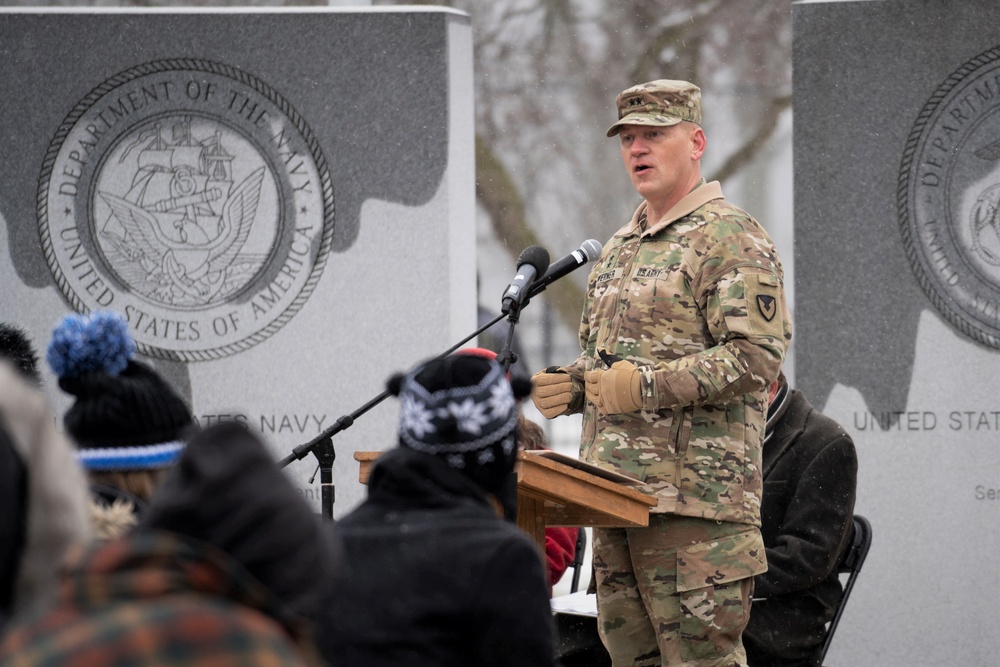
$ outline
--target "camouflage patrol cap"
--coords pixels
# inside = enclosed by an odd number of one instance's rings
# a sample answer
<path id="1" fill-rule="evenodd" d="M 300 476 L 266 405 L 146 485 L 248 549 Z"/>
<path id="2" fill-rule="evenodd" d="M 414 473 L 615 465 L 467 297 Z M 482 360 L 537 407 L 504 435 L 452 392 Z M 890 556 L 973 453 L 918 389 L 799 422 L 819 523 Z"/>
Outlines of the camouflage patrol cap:
<path id="1" fill-rule="evenodd" d="M 637 85 L 622 91 L 615 100 L 619 119 L 607 132 L 608 138 L 617 135 L 623 125 L 671 126 L 683 121 L 689 121 L 700 125 L 702 121 L 700 88 L 686 81 L 661 79 Z"/>

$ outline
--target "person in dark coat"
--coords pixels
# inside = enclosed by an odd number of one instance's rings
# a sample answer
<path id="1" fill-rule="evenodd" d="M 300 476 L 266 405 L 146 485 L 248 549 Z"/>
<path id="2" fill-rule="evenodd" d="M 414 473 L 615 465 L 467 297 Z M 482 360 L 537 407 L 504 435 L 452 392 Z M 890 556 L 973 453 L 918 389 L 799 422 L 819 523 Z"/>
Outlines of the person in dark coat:
<path id="1" fill-rule="evenodd" d="M 210 667 L 319 667 L 322 663 L 311 641 L 310 619 L 317 616 L 339 556 L 334 542 L 256 436 L 233 422 L 212 426 L 193 438 L 158 490 L 139 525 L 122 538 L 99 542 L 73 560 L 62 578 L 57 604 L 48 611 L 16 618 L 0 646 L 0 664 L 11 667 L 93 667 L 171 666 Z"/>
<path id="2" fill-rule="evenodd" d="M 398 447 L 380 456 L 369 478 L 367 500 L 337 523 L 334 530 L 344 540 L 346 563 L 334 580 L 317 633 L 317 642 L 323 656 L 338 667 L 450 667 L 555 666 L 551 615 L 544 567 L 539 550 L 517 526 L 501 518 L 500 501 L 516 460 L 517 405 L 511 386 L 497 362 L 477 356 L 456 355 L 423 363 L 404 377 L 394 376 L 388 389 L 402 400 Z M 519 397 L 527 395 L 531 385 L 514 380 Z"/>
<path id="3" fill-rule="evenodd" d="M 552 588 L 562 577 L 575 558 L 579 529 L 567 527 L 545 527 L 545 551 L 546 567 L 549 583 L 549 593 L 551 597 Z M 516 437 L 519 450 L 527 451 L 548 449 L 548 440 L 541 426 L 519 414 Z M 497 352 L 487 348 L 472 347 L 460 349 L 455 353 L 477 356 L 491 360 L 497 360 Z M 516 510 L 505 518 L 516 521 Z M 516 497 L 516 487 L 512 490 Z M 508 379 L 513 375 L 508 372 Z"/>
<path id="4" fill-rule="evenodd" d="M 810 667 L 819 664 L 818 654 L 825 639 L 826 625 L 832 618 L 843 591 L 836 567 L 851 536 L 858 464 L 853 440 L 839 424 L 817 411 L 801 392 L 789 388 L 783 374 L 772 386 L 763 447 L 763 473 L 762 530 L 768 565 L 767 572 L 755 577 L 755 590 L 749 623 L 742 635 L 750 667 Z"/>

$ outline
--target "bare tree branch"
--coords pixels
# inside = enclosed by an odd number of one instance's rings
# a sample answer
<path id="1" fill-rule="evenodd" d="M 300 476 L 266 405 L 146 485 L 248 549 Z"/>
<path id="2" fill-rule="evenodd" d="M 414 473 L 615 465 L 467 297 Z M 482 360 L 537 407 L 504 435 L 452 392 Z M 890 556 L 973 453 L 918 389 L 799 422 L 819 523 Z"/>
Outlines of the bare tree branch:
<path id="1" fill-rule="evenodd" d="M 762 118 L 755 134 L 730 156 L 709 180 L 715 180 L 724 181 L 752 161 L 774 133 L 776 129 L 782 112 L 791 106 L 792 98 L 791 95 L 774 98 Z"/>
<path id="2" fill-rule="evenodd" d="M 661 67 L 661 56 L 663 51 L 677 42 L 681 41 L 690 28 L 689 24 L 677 24 L 665 28 L 655 35 L 640 54 L 631 72 L 631 81 L 649 80 L 650 72 L 659 71 Z M 685 78 L 683 75 L 675 78 Z"/>
<path id="3" fill-rule="evenodd" d="M 523 248 L 540 244 L 538 237 L 527 223 L 524 204 L 516 186 L 506 169 L 493 153 L 487 143 L 476 136 L 476 192 L 478 201 L 488 213 L 494 233 L 512 259 L 516 259 Z M 584 293 L 572 281 L 565 280 L 552 284 L 546 291 L 547 300 L 556 312 L 561 322 L 572 330 L 578 326 L 584 300 Z"/>

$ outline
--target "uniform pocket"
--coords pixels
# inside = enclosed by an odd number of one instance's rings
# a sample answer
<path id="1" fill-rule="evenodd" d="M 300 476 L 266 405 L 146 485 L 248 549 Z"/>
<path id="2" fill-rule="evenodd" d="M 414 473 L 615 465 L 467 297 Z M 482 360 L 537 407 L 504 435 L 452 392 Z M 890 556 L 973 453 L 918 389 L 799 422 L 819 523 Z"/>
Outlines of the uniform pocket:
<path id="1" fill-rule="evenodd" d="M 749 478 L 753 473 L 749 465 L 746 441 L 746 407 L 743 397 L 738 397 L 726 406 L 727 428 L 725 466 L 733 475 L 730 490 L 727 496 L 730 502 L 735 505 L 743 504 L 745 492 L 748 488 Z"/>
<path id="2" fill-rule="evenodd" d="M 705 504 L 705 508 L 718 512 L 726 512 L 742 502 L 745 467 L 742 442 L 734 443 L 727 405 L 702 405 L 692 412 L 690 434 L 680 470 L 679 485 L 688 502 Z"/>
<path id="3" fill-rule="evenodd" d="M 679 488 L 683 475 L 683 470 L 685 458 L 690 441 L 692 429 L 692 424 L 693 408 L 690 406 L 684 408 L 674 409 L 674 415 L 675 423 L 671 436 L 675 444 L 675 452 L 676 460 L 673 481 L 674 485 Z"/>
<path id="4" fill-rule="evenodd" d="M 699 543 L 678 549 L 677 568 L 677 589 L 680 600 L 681 614 L 682 656 L 684 660 L 699 660 L 727 654 L 736 647 L 749 618 L 750 602 L 753 589 L 753 576 L 767 570 L 762 539 L 758 530 L 750 529 L 731 536 Z"/>

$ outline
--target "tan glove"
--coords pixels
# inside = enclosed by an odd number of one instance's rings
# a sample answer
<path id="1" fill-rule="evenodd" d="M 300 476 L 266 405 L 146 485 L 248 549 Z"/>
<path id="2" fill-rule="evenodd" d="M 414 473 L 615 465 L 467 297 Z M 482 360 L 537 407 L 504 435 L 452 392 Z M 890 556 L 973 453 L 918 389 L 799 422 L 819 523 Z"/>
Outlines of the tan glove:
<path id="1" fill-rule="evenodd" d="M 565 414 L 572 401 L 574 384 L 572 377 L 567 372 L 555 370 L 556 367 L 551 367 L 535 373 L 532 377 L 533 388 L 532 386 L 531 398 L 537 409 L 548 419 Z"/>
<path id="2" fill-rule="evenodd" d="M 625 360 L 613 362 L 610 368 L 592 370 L 585 374 L 587 398 L 604 414 L 619 414 L 639 411 L 642 407 L 641 394 L 641 374 L 637 365 Z"/>

